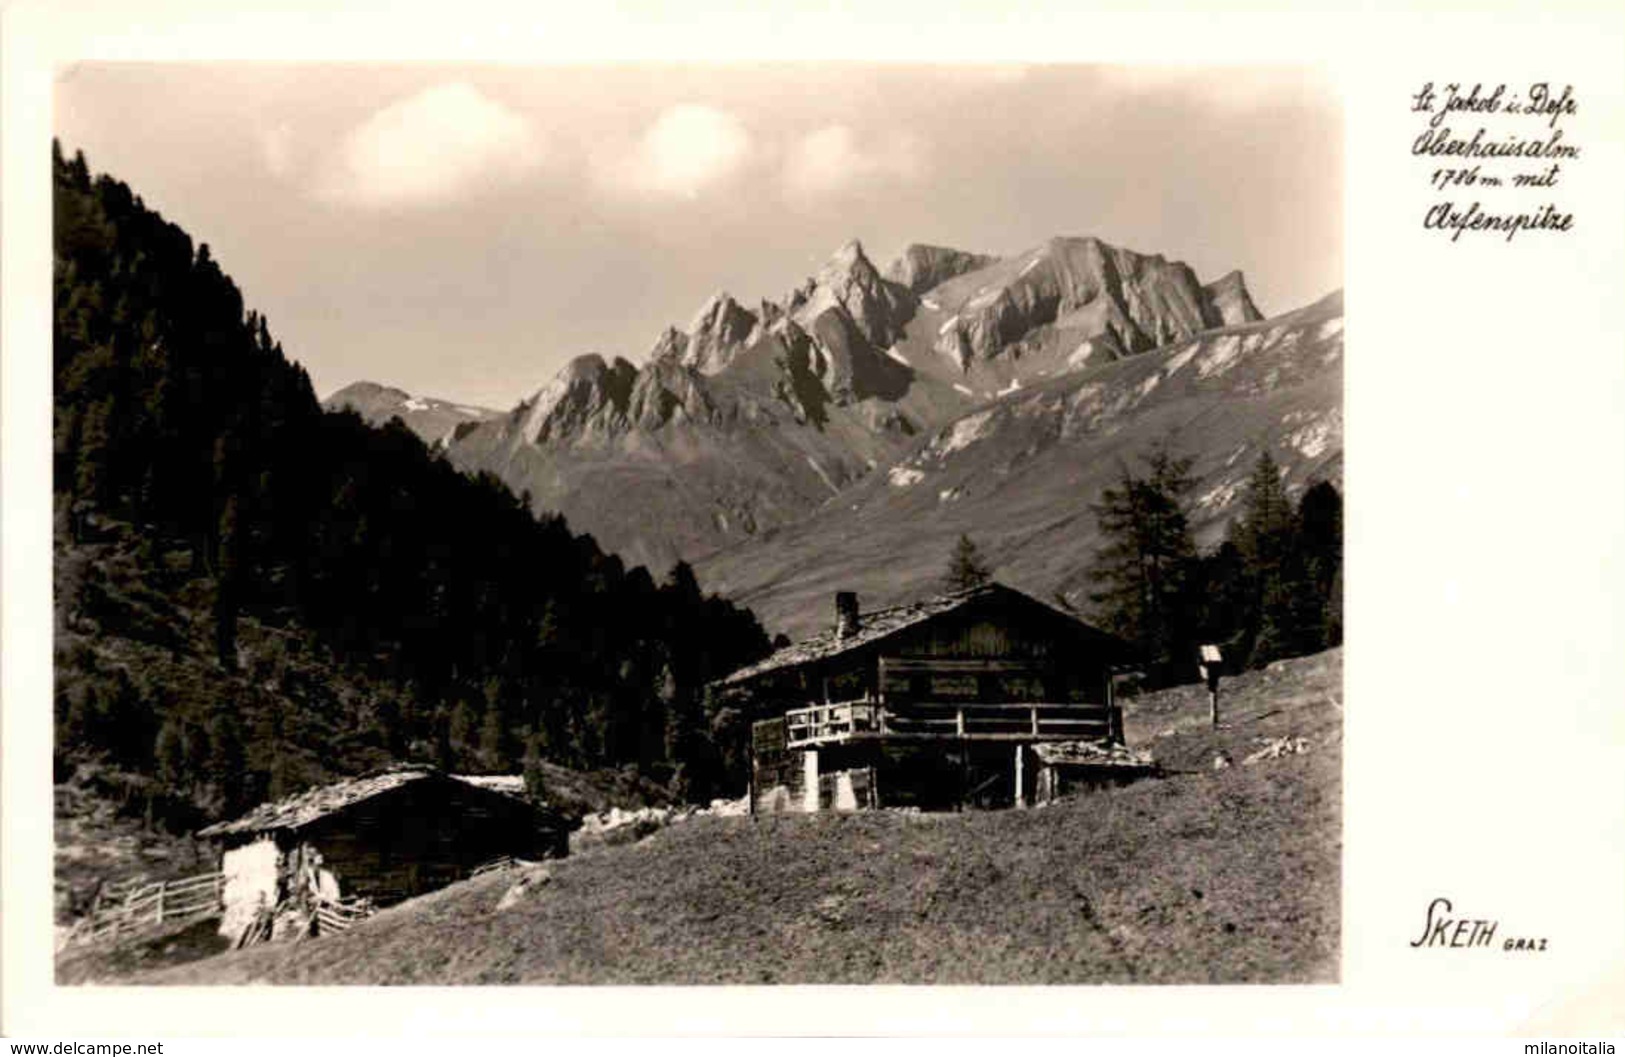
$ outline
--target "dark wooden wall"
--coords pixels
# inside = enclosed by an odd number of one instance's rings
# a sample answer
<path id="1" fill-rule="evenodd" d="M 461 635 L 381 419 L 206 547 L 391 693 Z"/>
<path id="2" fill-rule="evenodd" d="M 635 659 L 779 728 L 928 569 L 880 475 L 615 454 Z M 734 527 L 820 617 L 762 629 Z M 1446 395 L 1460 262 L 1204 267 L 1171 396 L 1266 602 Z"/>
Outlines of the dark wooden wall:
<path id="1" fill-rule="evenodd" d="M 1095 633 L 1064 616 L 1014 595 L 996 595 L 928 620 L 877 643 L 825 661 L 811 681 L 812 699 L 819 700 L 824 680 L 828 680 L 831 701 L 850 700 L 874 695 L 880 689 L 878 672 L 880 656 L 925 660 L 979 660 L 1023 662 L 1028 671 L 983 674 L 965 673 L 913 676 L 904 697 L 921 700 L 1005 702 L 1036 701 L 1104 704 L 1107 667 L 1114 660 Z M 884 689 L 897 691 L 895 684 Z"/>
<path id="2" fill-rule="evenodd" d="M 337 876 L 344 897 L 366 896 L 383 905 L 438 888 L 467 876 L 474 867 L 503 855 L 531 859 L 564 854 L 568 836 L 562 825 L 523 801 L 445 777 L 431 776 L 360 802 L 302 829 L 297 838 L 321 851 L 325 866 Z"/>
<path id="3" fill-rule="evenodd" d="M 753 723 L 752 766 L 752 792 L 761 805 L 776 786 L 783 786 L 798 805 L 803 787 L 804 769 L 801 751 L 790 752 L 787 748 L 786 722 L 782 716 Z"/>

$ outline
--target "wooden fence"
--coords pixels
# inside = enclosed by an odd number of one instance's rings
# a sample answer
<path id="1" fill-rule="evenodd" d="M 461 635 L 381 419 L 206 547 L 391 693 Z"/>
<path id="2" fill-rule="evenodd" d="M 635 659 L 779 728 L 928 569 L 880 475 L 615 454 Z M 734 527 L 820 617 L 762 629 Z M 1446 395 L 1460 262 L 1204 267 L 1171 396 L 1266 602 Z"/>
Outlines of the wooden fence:
<path id="1" fill-rule="evenodd" d="M 509 869 L 516 864 L 512 856 L 500 856 L 476 866 L 470 873 L 468 877 L 473 878 L 493 871 Z"/>
<path id="2" fill-rule="evenodd" d="M 180 879 L 147 883 L 137 881 L 105 887 L 98 895 L 89 913 L 76 922 L 68 938 L 69 943 L 85 943 L 114 939 L 127 934 L 184 919 L 200 918 L 218 914 L 221 910 L 224 879 L 220 873 L 208 873 Z"/>
<path id="3" fill-rule="evenodd" d="M 317 899 L 303 903 L 285 902 L 276 906 L 263 905 L 245 924 L 232 943 L 233 950 L 269 942 L 275 939 L 329 935 L 347 931 L 355 924 L 377 912 L 373 902 L 365 897 L 339 900 Z M 294 923 L 296 930 L 278 935 L 279 921 Z M 284 910 L 295 916 L 283 919 Z"/>
<path id="4" fill-rule="evenodd" d="M 345 932 L 357 922 L 369 917 L 376 911 L 370 899 L 358 899 L 331 901 L 324 900 L 317 903 L 314 910 L 318 935 Z"/>

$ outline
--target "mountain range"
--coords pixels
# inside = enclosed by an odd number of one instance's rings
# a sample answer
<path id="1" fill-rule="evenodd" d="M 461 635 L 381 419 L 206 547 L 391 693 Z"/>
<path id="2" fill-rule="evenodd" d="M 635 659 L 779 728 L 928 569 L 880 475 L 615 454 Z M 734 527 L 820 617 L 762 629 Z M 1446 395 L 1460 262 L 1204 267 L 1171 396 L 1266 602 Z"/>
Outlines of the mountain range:
<path id="1" fill-rule="evenodd" d="M 929 436 L 980 407 L 1051 379 L 1095 369 L 1221 328 L 1252 324 L 1261 318 L 1239 271 L 1204 285 L 1184 263 L 1114 247 L 1094 238 L 1057 238 L 1009 258 L 928 245 L 911 245 L 882 271 L 855 240 L 841 247 L 816 273 L 778 299 L 761 299 L 749 308 L 725 291 L 710 297 L 685 328 L 667 327 L 640 363 L 593 354 L 573 358 L 548 384 L 502 415 L 360 382 L 331 396 L 327 405 L 348 404 L 374 422 L 395 414 L 464 471 L 492 471 L 539 509 L 556 510 L 628 561 L 660 568 L 727 550 L 797 521 L 903 461 Z"/>
<path id="2" fill-rule="evenodd" d="M 1280 468 L 1289 495 L 1323 479 L 1342 490 L 1343 297 L 1338 292 L 1302 309 L 1272 319 L 1212 329 L 1143 354 L 1037 381 L 1002 395 L 924 435 L 911 452 L 796 522 L 698 559 L 695 570 L 708 587 L 751 607 L 769 628 L 796 636 L 819 629 L 830 620 L 828 600 L 836 590 L 857 590 L 866 607 L 905 602 L 939 590 L 949 555 L 961 533 L 973 537 L 1000 581 L 1084 613 L 1090 609 L 1088 570 L 1100 541 L 1092 506 L 1124 466 L 1143 472 L 1139 458 L 1156 443 L 1193 458 L 1190 518 L 1199 546 L 1209 550 L 1222 540 L 1228 522 L 1239 514 L 1251 470 L 1266 449 Z"/>

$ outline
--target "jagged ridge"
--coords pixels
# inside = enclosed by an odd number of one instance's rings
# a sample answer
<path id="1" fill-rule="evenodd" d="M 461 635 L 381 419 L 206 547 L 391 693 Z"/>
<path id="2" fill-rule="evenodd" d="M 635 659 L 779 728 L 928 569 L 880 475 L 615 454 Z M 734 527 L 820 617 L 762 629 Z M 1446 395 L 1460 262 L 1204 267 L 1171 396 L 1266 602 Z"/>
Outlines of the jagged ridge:
<path id="1" fill-rule="evenodd" d="M 490 470 L 635 560 L 653 563 L 691 557 L 800 516 L 862 476 L 902 455 L 918 436 L 1001 392 L 1257 314 L 1237 272 L 1204 288 L 1185 265 L 1110 247 L 1095 239 L 1056 239 L 1022 256 L 1005 260 L 941 247 L 912 245 L 882 273 L 855 240 L 844 245 L 811 277 L 780 301 L 764 299 L 752 310 L 723 290 L 706 300 L 685 330 L 671 325 L 659 335 L 642 365 L 594 354 L 577 358 L 506 416 L 458 431 L 448 454 L 467 470 Z"/>

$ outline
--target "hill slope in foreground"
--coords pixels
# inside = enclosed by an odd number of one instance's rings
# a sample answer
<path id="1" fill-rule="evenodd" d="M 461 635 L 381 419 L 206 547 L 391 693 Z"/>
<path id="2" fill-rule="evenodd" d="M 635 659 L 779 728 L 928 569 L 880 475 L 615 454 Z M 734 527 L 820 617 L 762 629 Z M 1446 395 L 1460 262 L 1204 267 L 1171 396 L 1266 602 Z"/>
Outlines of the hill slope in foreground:
<path id="1" fill-rule="evenodd" d="M 516 873 L 486 875 L 385 911 L 344 935 L 230 953 L 135 978 L 140 983 L 432 984 L 603 983 L 1114 983 L 1325 982 L 1337 980 L 1340 918 L 1341 651 L 1329 651 L 1227 680 L 1222 728 L 1209 728 L 1205 693 L 1192 686 L 1142 698 L 1125 709 L 1129 743 L 1153 749 L 1172 775 L 1031 810 L 930 815 L 896 813 L 699 819 L 662 830 L 637 845 L 601 848 L 532 870 L 539 879 L 511 909 L 497 910 Z M 1244 762 L 1266 739 L 1293 738 L 1299 752 Z M 1234 762 L 1214 770 L 1219 752 Z"/>

